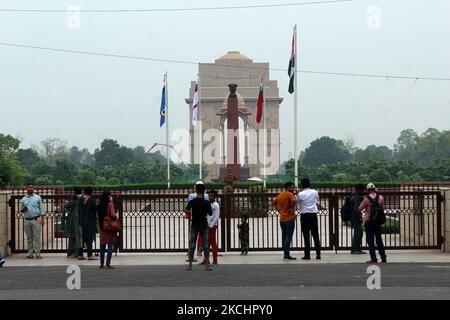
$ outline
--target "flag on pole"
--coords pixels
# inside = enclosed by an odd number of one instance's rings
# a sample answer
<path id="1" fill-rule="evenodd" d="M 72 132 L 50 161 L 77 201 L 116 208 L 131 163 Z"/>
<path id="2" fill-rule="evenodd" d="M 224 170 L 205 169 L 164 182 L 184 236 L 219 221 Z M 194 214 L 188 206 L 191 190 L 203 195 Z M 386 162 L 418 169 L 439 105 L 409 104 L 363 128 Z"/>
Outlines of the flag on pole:
<path id="1" fill-rule="evenodd" d="M 193 104 L 192 123 L 195 127 L 198 121 L 198 116 L 199 98 L 198 83 L 197 81 L 195 88 L 194 96 L 193 100 Z"/>
<path id="2" fill-rule="evenodd" d="M 295 76 L 296 64 L 296 58 L 295 54 L 296 50 L 296 45 L 295 32 L 293 37 L 292 44 L 292 48 L 291 57 L 289 63 L 288 74 L 290 78 L 289 87 L 289 93 L 292 94 L 295 92 L 295 80 L 296 74 Z"/>
<path id="3" fill-rule="evenodd" d="M 160 127 L 164 126 L 164 125 L 166 121 L 166 76 L 164 76 L 164 82 L 162 92 L 161 104 L 160 111 Z"/>
<path id="4" fill-rule="evenodd" d="M 257 104 L 257 110 L 256 121 L 259 125 L 261 122 L 262 118 L 264 110 L 263 110 L 265 106 L 264 105 L 264 74 L 261 79 L 259 91 L 259 94 Z"/>

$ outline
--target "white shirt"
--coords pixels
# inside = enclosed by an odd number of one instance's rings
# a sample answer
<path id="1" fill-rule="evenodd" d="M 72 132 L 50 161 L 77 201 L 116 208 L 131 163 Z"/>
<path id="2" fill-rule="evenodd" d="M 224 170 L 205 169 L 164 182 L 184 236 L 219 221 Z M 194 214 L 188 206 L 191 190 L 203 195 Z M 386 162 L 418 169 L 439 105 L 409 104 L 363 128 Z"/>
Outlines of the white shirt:
<path id="1" fill-rule="evenodd" d="M 190 201 L 197 198 L 197 194 L 195 193 L 191 193 L 190 195 L 189 193 L 188 200 L 189 201 Z M 205 194 L 204 197 L 205 200 L 209 201 L 209 195 L 207 194 Z"/>
<path id="2" fill-rule="evenodd" d="M 297 196 L 297 202 L 300 204 L 301 208 L 300 207 L 301 211 L 302 214 L 307 213 L 318 213 L 317 203 L 318 203 L 320 199 L 317 190 L 307 188 L 300 192 Z"/>
<path id="3" fill-rule="evenodd" d="M 211 205 L 213 213 L 212 215 L 207 217 L 208 219 L 208 226 L 211 228 L 217 226 L 220 216 L 220 205 L 216 202 L 215 202 L 211 204 Z"/>

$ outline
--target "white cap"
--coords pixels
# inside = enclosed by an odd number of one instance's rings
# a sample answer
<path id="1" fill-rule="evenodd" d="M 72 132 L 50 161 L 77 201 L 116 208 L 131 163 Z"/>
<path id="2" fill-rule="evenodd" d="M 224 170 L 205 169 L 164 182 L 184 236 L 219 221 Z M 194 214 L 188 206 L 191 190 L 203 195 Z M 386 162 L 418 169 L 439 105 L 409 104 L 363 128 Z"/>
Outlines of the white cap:
<path id="1" fill-rule="evenodd" d="M 201 181 L 199 181 L 195 184 L 198 185 L 202 185 L 205 184 Z"/>

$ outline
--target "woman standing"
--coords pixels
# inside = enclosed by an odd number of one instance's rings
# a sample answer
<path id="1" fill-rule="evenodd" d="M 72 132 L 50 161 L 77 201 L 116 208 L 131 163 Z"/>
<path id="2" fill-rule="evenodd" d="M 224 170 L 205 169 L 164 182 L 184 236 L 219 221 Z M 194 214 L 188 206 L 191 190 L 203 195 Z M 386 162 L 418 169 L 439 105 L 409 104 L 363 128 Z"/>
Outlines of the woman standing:
<path id="1" fill-rule="evenodd" d="M 79 225 L 82 229 L 82 238 L 83 244 L 86 244 L 88 260 L 97 260 L 93 255 L 93 243 L 96 237 L 97 229 L 97 220 L 96 213 L 97 209 L 96 202 L 95 198 L 92 197 L 93 190 L 91 187 L 87 187 L 84 191 L 84 195 L 80 198 L 79 207 L 79 217 L 78 221 Z M 83 250 L 81 247 L 78 258 L 80 260 L 84 260 L 83 254 Z"/>
<path id="2" fill-rule="evenodd" d="M 113 202 L 113 198 L 110 192 L 104 191 L 101 197 L 100 203 L 98 207 L 98 214 L 100 233 L 100 267 L 102 270 L 105 266 L 105 257 L 106 247 L 108 246 L 106 261 L 106 269 L 115 269 L 111 265 L 112 254 L 115 246 L 117 246 L 118 241 L 117 232 L 108 231 L 104 230 L 103 225 L 104 218 L 109 216 L 112 220 L 117 219 L 117 216 Z"/>

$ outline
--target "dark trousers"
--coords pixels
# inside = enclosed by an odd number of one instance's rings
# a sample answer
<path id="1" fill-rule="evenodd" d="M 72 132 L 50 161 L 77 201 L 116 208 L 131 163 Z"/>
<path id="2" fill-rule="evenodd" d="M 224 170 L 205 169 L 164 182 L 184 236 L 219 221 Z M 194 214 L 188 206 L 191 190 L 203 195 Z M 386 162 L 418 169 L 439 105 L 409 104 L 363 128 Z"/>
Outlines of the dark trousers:
<path id="1" fill-rule="evenodd" d="M 363 231 L 362 227 L 361 216 L 359 215 L 353 215 L 352 218 L 352 222 L 351 220 L 353 231 L 354 229 L 354 234 L 352 239 L 352 243 L 351 250 L 352 253 L 361 251 L 362 243 Z"/>
<path id="2" fill-rule="evenodd" d="M 375 241 L 378 248 L 378 250 L 382 260 L 386 260 L 386 256 L 385 249 L 381 233 L 381 226 L 373 223 L 371 222 L 366 222 L 365 225 L 367 242 L 369 247 L 370 257 L 372 261 L 377 261 L 376 250 L 375 245 Z"/>
<path id="3" fill-rule="evenodd" d="M 87 255 L 88 257 L 92 257 L 93 255 L 93 240 L 86 240 L 84 241 L 87 249 Z M 83 257 L 83 248 L 81 248 L 80 247 L 79 252 L 78 256 L 80 257 Z"/>
<path id="4" fill-rule="evenodd" d="M 305 244 L 305 257 L 310 257 L 311 245 L 311 240 L 310 242 L 311 234 L 314 241 L 314 243 L 317 257 L 321 255 L 321 247 L 318 226 L 318 218 L 316 213 L 306 213 L 301 215 L 301 224 L 302 232 Z"/>
<path id="5" fill-rule="evenodd" d="M 282 233 L 282 246 L 284 254 L 284 257 L 290 257 L 290 249 L 292 241 L 294 231 L 295 227 L 295 221 L 287 221 L 285 222 L 280 222 L 281 229 Z"/>
<path id="6" fill-rule="evenodd" d="M 108 247 L 107 251 L 106 250 L 107 245 L 100 245 L 100 262 L 101 266 L 103 266 L 105 261 L 105 252 L 108 252 L 107 253 L 106 261 L 106 265 L 109 266 L 110 266 L 112 258 L 112 255 L 114 247 L 113 243 L 109 242 L 111 243 L 108 243 Z"/>
<path id="7" fill-rule="evenodd" d="M 208 237 L 208 226 L 198 226 L 192 225 L 191 228 L 191 237 L 189 255 L 189 261 L 193 261 L 194 257 L 194 253 L 197 241 L 198 235 L 201 235 L 203 240 L 202 245 L 204 254 L 204 258 L 207 262 L 209 258 Z"/>

